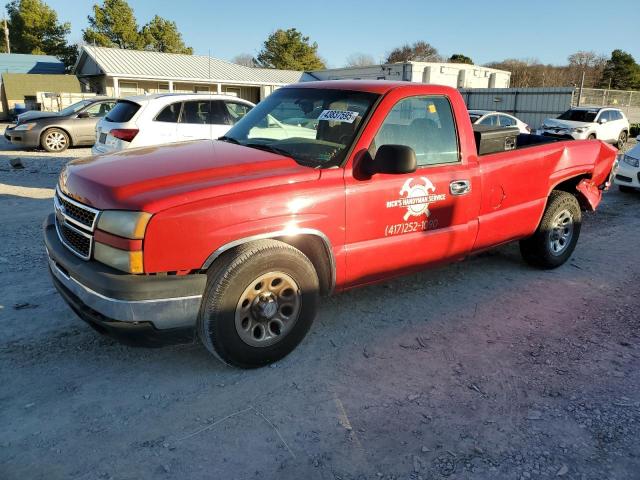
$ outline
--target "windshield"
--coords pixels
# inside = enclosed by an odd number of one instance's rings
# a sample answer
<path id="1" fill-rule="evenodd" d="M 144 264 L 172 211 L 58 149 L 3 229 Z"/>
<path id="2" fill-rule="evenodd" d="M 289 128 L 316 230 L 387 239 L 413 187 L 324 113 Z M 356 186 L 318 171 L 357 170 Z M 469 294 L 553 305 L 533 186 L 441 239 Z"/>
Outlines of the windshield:
<path id="1" fill-rule="evenodd" d="M 275 152 L 292 158 L 301 164 L 316 168 L 324 168 L 341 164 L 378 95 L 370 93 L 331 89 L 293 88 L 282 88 L 272 94 L 254 108 L 221 139 L 246 146 Z"/>
<path id="2" fill-rule="evenodd" d="M 64 116 L 72 114 L 77 112 L 92 102 L 91 100 L 82 100 L 67 107 L 59 111 L 59 115 Z"/>
<path id="3" fill-rule="evenodd" d="M 597 110 L 583 110 L 571 109 L 568 110 L 558 117 L 558 119 L 565 120 L 583 122 L 594 122 L 598 112 Z"/>

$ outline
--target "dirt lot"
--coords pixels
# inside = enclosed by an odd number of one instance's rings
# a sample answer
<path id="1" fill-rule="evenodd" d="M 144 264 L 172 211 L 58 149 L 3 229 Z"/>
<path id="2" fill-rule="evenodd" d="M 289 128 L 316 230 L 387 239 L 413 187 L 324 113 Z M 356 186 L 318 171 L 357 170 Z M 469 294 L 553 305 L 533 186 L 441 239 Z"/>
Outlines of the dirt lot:
<path id="1" fill-rule="evenodd" d="M 611 479 L 640 478 L 640 280 L 640 196 L 609 192 L 599 212 L 587 216 L 576 252 L 570 263 L 554 271 L 536 271 L 523 264 L 514 245 L 454 265 L 328 298 L 309 336 L 292 355 L 269 368 L 246 372 L 222 366 L 197 344 L 159 349 L 130 348 L 101 337 L 80 321 L 55 293 L 47 274 L 39 224 L 51 208 L 52 191 L 58 171 L 69 157 L 87 154 L 84 149 L 57 156 L 7 151 L 0 152 L 0 473 L 2 479 L 358 479 L 534 479 L 538 478 Z M 20 157 L 24 169 L 11 168 L 9 160 Z"/>

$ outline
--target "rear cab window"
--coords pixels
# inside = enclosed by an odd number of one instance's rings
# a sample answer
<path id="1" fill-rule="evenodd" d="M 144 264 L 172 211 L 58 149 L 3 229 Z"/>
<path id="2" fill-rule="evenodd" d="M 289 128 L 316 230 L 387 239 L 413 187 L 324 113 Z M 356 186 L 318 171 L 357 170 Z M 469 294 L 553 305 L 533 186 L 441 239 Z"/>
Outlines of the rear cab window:
<path id="1" fill-rule="evenodd" d="M 108 114 L 104 117 L 106 121 L 116 123 L 124 123 L 130 121 L 142 106 L 134 102 L 126 100 L 119 100 L 114 107 L 110 110 Z"/>

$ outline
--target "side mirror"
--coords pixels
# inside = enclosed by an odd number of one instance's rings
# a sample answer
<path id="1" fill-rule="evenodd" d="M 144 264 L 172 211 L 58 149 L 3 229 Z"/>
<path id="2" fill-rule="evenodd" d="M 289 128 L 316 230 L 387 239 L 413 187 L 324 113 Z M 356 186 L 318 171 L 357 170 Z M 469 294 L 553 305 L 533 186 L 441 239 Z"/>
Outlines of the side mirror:
<path id="1" fill-rule="evenodd" d="M 404 174 L 416 172 L 417 167 L 417 162 L 414 150 L 410 147 L 403 145 L 395 145 L 389 144 L 380 146 L 377 151 L 373 164 L 374 173 L 397 174 Z"/>
<path id="2" fill-rule="evenodd" d="M 601 124 L 607 123 L 608 120 L 605 118 L 598 120 L 598 123 Z"/>
<path id="3" fill-rule="evenodd" d="M 90 118 L 90 114 L 89 113 L 85 111 L 86 112 L 80 112 L 77 116 L 77 118 Z"/>

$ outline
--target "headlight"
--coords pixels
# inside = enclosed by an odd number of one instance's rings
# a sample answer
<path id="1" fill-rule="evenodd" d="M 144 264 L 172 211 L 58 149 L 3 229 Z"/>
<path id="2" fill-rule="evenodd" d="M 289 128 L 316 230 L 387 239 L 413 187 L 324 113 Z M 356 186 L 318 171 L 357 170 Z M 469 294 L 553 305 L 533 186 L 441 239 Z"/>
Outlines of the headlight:
<path id="1" fill-rule="evenodd" d="M 579 128 L 575 128 L 571 129 L 572 132 L 579 133 L 583 133 L 587 131 L 588 129 L 585 127 L 577 127 Z"/>
<path id="2" fill-rule="evenodd" d="M 640 167 L 640 160 L 636 158 L 631 157 L 627 155 L 624 155 L 622 159 L 623 162 L 631 166 L 636 168 Z"/>
<path id="3" fill-rule="evenodd" d="M 94 259 L 112 267 L 133 274 L 139 274 L 144 272 L 142 242 L 151 214 L 144 212 L 106 210 L 100 213 L 95 234 L 94 253 Z"/>
<path id="4" fill-rule="evenodd" d="M 36 125 L 36 123 L 26 123 L 17 126 L 13 129 L 16 131 L 27 131 L 33 129 Z"/>
<path id="5" fill-rule="evenodd" d="M 146 227 L 151 215 L 146 212 L 118 211 L 111 211 L 107 210 L 100 213 L 97 228 L 111 234 L 131 239 L 143 239 Z"/>
<path id="6" fill-rule="evenodd" d="M 139 274 L 144 272 L 143 265 L 143 251 L 134 251 L 122 250 L 105 244 L 100 242 L 96 241 L 94 245 L 94 259 L 114 268 L 133 274 Z"/>

